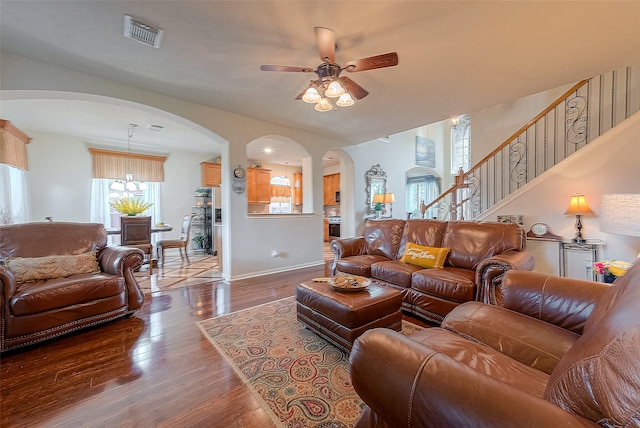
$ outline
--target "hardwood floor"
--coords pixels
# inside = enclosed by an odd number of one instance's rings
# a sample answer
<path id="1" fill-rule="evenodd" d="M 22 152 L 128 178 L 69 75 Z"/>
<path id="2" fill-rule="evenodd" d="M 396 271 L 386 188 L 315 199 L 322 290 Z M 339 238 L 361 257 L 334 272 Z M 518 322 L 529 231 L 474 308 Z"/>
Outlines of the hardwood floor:
<path id="1" fill-rule="evenodd" d="M 183 287 L 146 291 L 144 308 L 131 317 L 106 324 L 28 348 L 3 354 L 0 360 L 0 427 L 11 427 L 270 427 L 274 425 L 243 382 L 199 330 L 195 322 L 294 295 L 296 285 L 310 278 L 326 275 L 325 267 L 319 266 L 228 283 L 211 273 Z M 154 276 L 165 277 L 173 266 L 154 268 Z M 179 269 L 187 276 L 189 269 Z"/>

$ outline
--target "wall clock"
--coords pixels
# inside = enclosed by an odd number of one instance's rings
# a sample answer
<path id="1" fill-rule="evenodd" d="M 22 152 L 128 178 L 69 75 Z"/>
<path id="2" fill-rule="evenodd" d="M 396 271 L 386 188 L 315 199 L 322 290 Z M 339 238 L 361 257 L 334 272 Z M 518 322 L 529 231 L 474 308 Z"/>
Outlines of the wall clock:
<path id="1" fill-rule="evenodd" d="M 547 239 L 560 240 L 561 237 L 552 233 L 548 225 L 544 223 L 536 223 L 531 226 L 530 231 L 526 233 L 528 238 L 534 238 Z"/>
<path id="2" fill-rule="evenodd" d="M 239 164 L 233 171 L 233 178 L 232 189 L 235 193 L 240 194 L 244 193 L 246 186 L 246 173 L 244 169 Z"/>

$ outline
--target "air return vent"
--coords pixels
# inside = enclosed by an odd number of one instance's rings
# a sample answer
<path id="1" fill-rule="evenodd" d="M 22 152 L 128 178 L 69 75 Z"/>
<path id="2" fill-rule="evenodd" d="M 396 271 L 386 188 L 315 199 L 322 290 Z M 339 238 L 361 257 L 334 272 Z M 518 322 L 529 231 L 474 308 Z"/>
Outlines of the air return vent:
<path id="1" fill-rule="evenodd" d="M 137 21 L 130 16 L 126 15 L 124 17 L 124 30 L 123 35 L 128 38 L 135 40 L 143 44 L 157 48 L 159 47 L 164 31 L 160 29 L 157 29 Z"/>

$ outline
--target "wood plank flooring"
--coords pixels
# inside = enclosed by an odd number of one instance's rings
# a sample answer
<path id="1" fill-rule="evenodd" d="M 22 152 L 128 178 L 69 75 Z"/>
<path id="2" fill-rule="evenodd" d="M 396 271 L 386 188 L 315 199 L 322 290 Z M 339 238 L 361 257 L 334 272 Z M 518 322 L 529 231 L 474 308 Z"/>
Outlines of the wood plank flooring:
<path id="1" fill-rule="evenodd" d="M 273 423 L 243 382 L 199 330 L 195 322 L 294 295 L 296 285 L 310 278 L 326 275 L 326 267 L 319 266 L 228 283 L 213 275 L 203 283 L 176 288 L 147 291 L 143 309 L 131 317 L 106 324 L 28 348 L 3 354 L 0 359 L 0 427 L 273 427 Z M 154 275 L 162 276 L 162 268 L 154 269 Z"/>

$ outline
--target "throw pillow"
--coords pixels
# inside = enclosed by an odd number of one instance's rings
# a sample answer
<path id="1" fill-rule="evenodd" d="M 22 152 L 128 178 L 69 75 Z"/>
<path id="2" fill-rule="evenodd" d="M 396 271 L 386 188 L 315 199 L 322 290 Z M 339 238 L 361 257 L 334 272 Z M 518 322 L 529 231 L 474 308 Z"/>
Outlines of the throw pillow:
<path id="1" fill-rule="evenodd" d="M 70 276 L 75 274 L 100 272 L 95 252 L 89 252 L 78 255 L 70 255 L 50 256 L 35 258 L 26 258 L 18 257 L 5 259 L 5 265 L 14 275 L 18 283 L 31 281 L 51 279 Z"/>
<path id="2" fill-rule="evenodd" d="M 435 268 L 442 269 L 446 258 L 451 248 L 440 248 L 423 246 L 413 243 L 407 243 L 404 254 L 399 261 L 415 265 L 426 268 Z"/>

